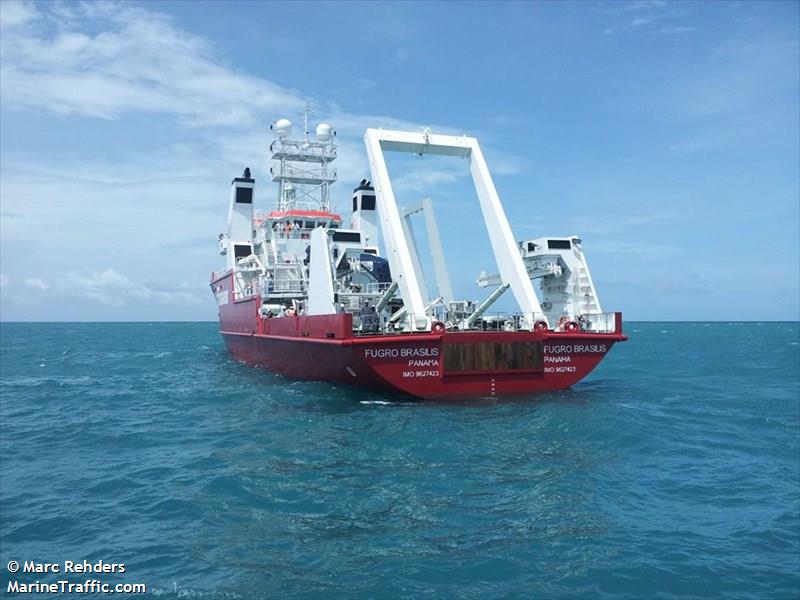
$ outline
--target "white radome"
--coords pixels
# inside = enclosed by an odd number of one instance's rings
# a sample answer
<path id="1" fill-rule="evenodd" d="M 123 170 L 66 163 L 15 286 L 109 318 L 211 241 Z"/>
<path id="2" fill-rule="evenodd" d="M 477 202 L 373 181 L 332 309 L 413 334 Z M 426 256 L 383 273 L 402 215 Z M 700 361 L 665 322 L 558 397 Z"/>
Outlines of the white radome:
<path id="1" fill-rule="evenodd" d="M 273 128 L 276 136 L 282 139 L 287 137 L 291 134 L 292 124 L 290 120 L 283 118 L 278 120 L 274 123 Z"/>
<path id="2" fill-rule="evenodd" d="M 326 142 L 330 140 L 333 133 L 332 127 L 326 123 L 320 123 L 316 128 L 316 136 L 319 142 Z"/>

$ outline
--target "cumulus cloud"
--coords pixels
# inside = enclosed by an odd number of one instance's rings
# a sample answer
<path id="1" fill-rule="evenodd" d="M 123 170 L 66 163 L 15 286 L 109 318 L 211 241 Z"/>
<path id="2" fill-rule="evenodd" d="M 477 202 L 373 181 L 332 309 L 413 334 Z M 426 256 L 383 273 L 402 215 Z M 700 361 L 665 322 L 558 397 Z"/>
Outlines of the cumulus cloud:
<path id="1" fill-rule="evenodd" d="M 414 169 L 397 178 L 392 182 L 392 186 L 395 191 L 409 193 L 417 193 L 428 192 L 443 184 L 453 183 L 470 175 L 468 169 L 455 170 L 441 169 Z"/>
<path id="2" fill-rule="evenodd" d="M 42 5 L 41 12 L 31 5 L 4 1 L 4 18 L 0 40 L 0 88 L 5 106 L 104 119 L 116 119 L 129 112 L 155 113 L 176 117 L 186 127 L 211 129 L 221 126 L 247 131 L 254 127 L 263 131 L 267 121 L 279 115 L 292 117 L 308 100 L 334 124 L 340 135 L 360 138 L 367 127 L 414 130 L 427 126 L 440 133 L 462 134 L 466 133 L 444 124 L 413 122 L 387 115 L 351 113 L 331 102 L 237 70 L 216 58 L 213 45 L 204 38 L 180 29 L 169 16 L 128 3 L 104 2 Z M 240 146 L 238 133 L 225 137 Z"/>
<path id="3" fill-rule="evenodd" d="M 249 165 L 258 179 L 258 208 L 268 208 L 275 193 L 264 174 L 270 166 L 264 149 L 269 142 L 268 121 L 281 116 L 294 117 L 307 101 L 338 130 L 339 156 L 336 166 L 341 184 L 334 187 L 334 201 L 346 205 L 351 184 L 369 175 L 362 139 L 365 127 L 417 130 L 425 125 L 440 133 L 466 133 L 443 124 L 414 122 L 389 115 L 354 113 L 326 99 L 242 71 L 224 61 L 211 41 L 182 29 L 176 19 L 152 10 L 150 6 L 111 2 L 56 2 L 35 4 L 0 0 L 0 90 L 3 113 L 69 116 L 72 123 L 84 119 L 118 121 L 122 130 L 145 115 L 154 128 L 165 123 L 163 138 L 156 145 L 138 144 L 105 157 L 102 141 L 93 157 L 63 158 L 57 161 L 33 160 L 20 153 L 4 152 L 0 193 L 3 199 L 2 240 L 5 271 L 21 282 L 46 255 L 49 272 L 35 271 L 37 280 L 81 304 L 83 300 L 114 306 L 148 303 L 208 302 L 201 291 L 140 283 L 150 276 L 168 282 L 173 268 L 165 262 L 144 268 L 142 256 L 153 257 L 168 247 L 170 260 L 184 263 L 186 280 L 203 281 L 206 266 L 213 267 L 213 254 L 199 262 L 200 246 L 176 247 L 176 240 L 207 237 L 212 253 L 217 233 L 224 224 L 228 179 Z M 422 173 L 399 182 L 413 189 L 455 181 L 460 176 L 447 171 L 440 174 Z M 115 247 L 115 269 L 109 269 L 86 247 L 87 238 L 98 247 Z M 497 174 L 517 171 L 519 161 L 512 156 L 498 156 Z M 41 240 L 40 230 L 51 232 Z"/>
<path id="4" fill-rule="evenodd" d="M 294 115 L 309 97 L 300 92 L 236 70 L 215 58 L 213 46 L 204 39 L 178 28 L 171 17 L 126 3 L 101 2 L 45 5 L 41 13 L 28 4 L 4 2 L 2 38 L 0 44 L 3 59 L 0 83 L 4 101 L 10 106 L 112 120 L 129 111 L 160 113 L 176 116 L 186 125 L 194 127 L 239 127 L 264 126 L 264 115 Z M 361 133 L 367 127 L 415 129 L 423 125 L 388 116 L 351 114 L 328 102 L 324 111 L 340 130 Z M 452 132 L 445 126 L 434 126 L 437 132 Z M 325 99 L 318 99 L 316 104 L 325 104 Z"/>
<path id="5" fill-rule="evenodd" d="M 124 164 L 80 163 L 47 168 L 43 175 L 57 180 L 74 179 L 117 185 L 152 181 L 153 173 L 169 172 L 171 180 L 225 172 L 248 164 L 258 173 L 269 168 L 264 151 L 267 121 L 278 116 L 295 116 L 309 95 L 239 71 L 216 58 L 214 46 L 201 37 L 180 29 L 171 17 L 127 3 L 56 3 L 39 5 L 2 2 L 4 19 L 0 41 L 0 88 L 4 109 L 19 109 L 110 120 L 121 119 L 132 113 L 149 113 L 175 120 L 187 128 L 188 134 L 180 144 L 148 150 L 142 157 L 129 157 Z M 339 134 L 340 158 L 337 163 L 340 181 L 357 181 L 368 174 L 361 138 L 366 127 L 408 130 L 419 130 L 424 124 L 379 114 L 355 114 L 323 99 L 311 97 L 316 111 L 334 124 Z M 515 171 L 515 157 L 503 156 L 499 163 L 497 174 Z M 436 132 L 464 134 L 445 124 L 426 123 Z"/>
<path id="6" fill-rule="evenodd" d="M 380 114 L 356 114 L 331 102 L 237 70 L 217 58 L 214 46 L 204 38 L 180 29 L 172 17 L 125 2 L 53 3 L 34 6 L 26 3 L 2 2 L 4 18 L 0 40 L 0 88 L 4 109 L 19 109 L 110 120 L 123 118 L 128 113 L 149 113 L 173 119 L 192 131 L 183 146 L 166 148 L 150 161 L 154 165 L 173 167 L 168 171 L 181 176 L 221 171 L 221 164 L 209 165 L 208 157 L 218 157 L 218 162 L 267 168 L 264 150 L 267 122 L 278 116 L 294 116 L 309 99 L 315 106 L 315 111 L 334 124 L 339 134 L 340 159 L 337 163 L 340 179 L 357 181 L 367 174 L 361 138 L 366 127 L 417 131 L 426 125 L 438 133 L 461 134 L 468 133 L 440 123 L 420 123 Z M 124 183 L 141 176 L 147 165 L 133 162 L 133 168 L 120 165 L 113 169 L 97 169 L 95 165 L 70 165 L 55 176 L 96 179 L 101 172 L 105 183 Z M 497 154 L 493 172 L 500 175 L 518 173 L 520 161 L 513 156 Z M 122 168 L 126 171 L 109 180 L 109 174 Z"/>
<path id="7" fill-rule="evenodd" d="M 13 106 L 109 119 L 129 110 L 174 114 L 186 124 L 196 126 L 251 125 L 260 121 L 260 115 L 284 111 L 299 106 L 303 100 L 298 94 L 262 79 L 238 72 L 215 61 L 205 40 L 176 28 L 169 17 L 124 3 L 76 3 L 62 5 L 41 14 L 33 13 L 30 5 L 14 4 L 4 10 L 1 50 L 3 59 L 0 81 L 4 102 Z"/>
<path id="8" fill-rule="evenodd" d="M 56 279 L 56 286 L 60 293 L 68 294 L 113 307 L 123 307 L 129 305 L 130 301 L 153 300 L 163 303 L 198 303 L 202 301 L 197 295 L 183 286 L 170 290 L 157 289 L 142 283 L 136 283 L 112 268 L 101 271 L 84 274 L 69 271 L 64 277 Z"/>
<path id="9" fill-rule="evenodd" d="M 8 1 L 0 3 L 0 26 L 9 29 L 26 24 L 37 17 L 38 12 L 32 2 L 23 2 Z"/>
<path id="10" fill-rule="evenodd" d="M 29 278 L 24 281 L 25 286 L 41 291 L 45 291 L 49 289 L 49 285 L 40 278 Z"/>

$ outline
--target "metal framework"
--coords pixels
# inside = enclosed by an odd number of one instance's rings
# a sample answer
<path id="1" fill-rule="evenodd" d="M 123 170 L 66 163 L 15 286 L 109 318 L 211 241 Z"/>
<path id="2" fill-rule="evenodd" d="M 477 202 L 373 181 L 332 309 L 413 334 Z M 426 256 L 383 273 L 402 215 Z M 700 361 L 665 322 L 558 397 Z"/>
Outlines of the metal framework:
<path id="1" fill-rule="evenodd" d="M 438 296 L 446 303 L 452 302 L 454 297 L 441 242 L 438 226 L 430 198 L 424 198 L 419 205 L 404 210 L 404 216 L 406 231 L 406 237 L 412 251 L 412 258 L 420 274 L 422 271 L 419 260 L 419 254 L 414 236 L 414 229 L 410 218 L 416 214 L 422 212 L 424 217 L 428 243 L 432 261 Z M 424 282 L 420 280 L 420 285 L 424 292 Z M 417 276 L 422 279 L 421 274 Z"/>
<path id="2" fill-rule="evenodd" d="M 406 327 L 410 330 L 431 330 L 431 320 L 426 313 L 426 305 L 411 250 L 405 234 L 404 220 L 398 208 L 385 161 L 384 152 L 431 154 L 469 158 L 470 170 L 502 282 L 510 287 L 524 319 L 523 328 L 531 329 L 537 320 L 546 321 L 525 267 L 478 142 L 476 138 L 433 134 L 428 131 L 418 133 L 375 129 L 367 129 L 364 137 L 377 198 L 379 216 L 391 270 L 406 308 Z"/>

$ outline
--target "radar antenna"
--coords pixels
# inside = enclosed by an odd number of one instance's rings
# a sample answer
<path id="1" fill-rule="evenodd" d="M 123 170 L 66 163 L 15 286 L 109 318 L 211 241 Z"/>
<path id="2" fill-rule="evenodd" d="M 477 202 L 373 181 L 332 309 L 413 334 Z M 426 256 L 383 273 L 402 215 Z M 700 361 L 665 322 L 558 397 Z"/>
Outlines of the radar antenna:
<path id="1" fill-rule="evenodd" d="M 305 140 L 291 140 L 291 122 L 286 119 L 280 119 L 271 126 L 276 138 L 270 145 L 271 158 L 278 163 L 270 169 L 272 181 L 279 184 L 279 194 L 276 210 L 283 211 L 298 209 L 307 209 L 329 211 L 331 207 L 329 186 L 337 180 L 336 170 L 329 166 L 337 158 L 337 148 L 334 142 L 335 132 L 327 123 L 320 123 L 316 130 L 316 139 L 309 139 L 309 118 L 312 114 L 310 103 L 306 103 L 303 113 Z"/>

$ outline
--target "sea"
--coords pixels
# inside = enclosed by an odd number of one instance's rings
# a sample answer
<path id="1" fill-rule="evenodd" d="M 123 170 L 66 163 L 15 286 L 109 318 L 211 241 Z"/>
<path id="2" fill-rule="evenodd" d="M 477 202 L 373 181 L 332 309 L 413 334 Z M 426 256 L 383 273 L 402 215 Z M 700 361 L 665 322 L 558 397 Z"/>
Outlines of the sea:
<path id="1" fill-rule="evenodd" d="M 0 332 L 0 595 L 18 596 L 11 583 L 145 584 L 141 598 L 315 598 L 380 599 L 384 598 L 795 599 L 800 597 L 800 323 L 626 323 L 629 342 L 618 344 L 590 376 L 570 390 L 514 400 L 433 403 L 324 383 L 292 381 L 236 362 L 228 355 L 214 323 L 4 323 Z M 58 573 L 29 572 L 44 563 L 56 564 Z"/>

